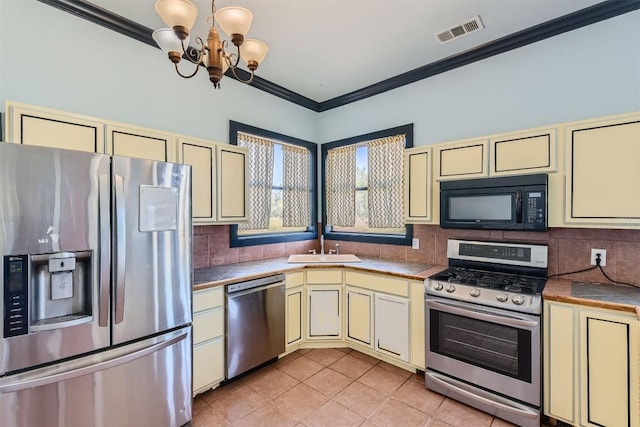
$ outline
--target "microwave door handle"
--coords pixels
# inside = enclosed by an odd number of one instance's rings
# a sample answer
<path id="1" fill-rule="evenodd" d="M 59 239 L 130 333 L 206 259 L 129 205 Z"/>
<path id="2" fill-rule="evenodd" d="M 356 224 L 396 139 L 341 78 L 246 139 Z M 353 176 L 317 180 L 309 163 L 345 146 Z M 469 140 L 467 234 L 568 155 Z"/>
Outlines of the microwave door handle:
<path id="1" fill-rule="evenodd" d="M 517 190 L 516 195 L 516 223 L 522 223 L 522 192 Z"/>

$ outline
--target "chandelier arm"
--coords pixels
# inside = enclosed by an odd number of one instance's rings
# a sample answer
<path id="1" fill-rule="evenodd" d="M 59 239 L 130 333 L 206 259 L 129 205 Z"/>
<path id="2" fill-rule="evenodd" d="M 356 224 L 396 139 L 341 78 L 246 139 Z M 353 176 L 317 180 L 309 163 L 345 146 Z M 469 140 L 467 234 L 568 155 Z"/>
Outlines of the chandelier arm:
<path id="1" fill-rule="evenodd" d="M 197 65 L 201 63 L 204 56 L 205 46 L 203 40 L 199 37 L 196 38 L 196 43 L 202 46 L 198 49 L 191 46 L 184 47 L 184 41 L 182 41 L 183 56 L 190 62 Z"/>
<path id="2" fill-rule="evenodd" d="M 222 46 L 222 52 L 223 56 L 227 61 L 227 63 L 230 68 L 234 68 L 237 67 L 240 59 L 239 49 L 239 45 L 238 47 L 237 54 L 233 53 L 230 54 L 225 51 L 225 47 L 228 47 L 228 42 L 227 40 L 223 40 L 221 44 Z M 235 56 L 235 61 L 234 59 Z"/>
<path id="3" fill-rule="evenodd" d="M 200 63 L 196 64 L 196 67 L 193 73 L 189 75 L 185 75 L 181 73 L 178 67 L 178 65 L 177 63 L 173 65 L 175 65 L 175 69 L 178 75 L 181 77 L 186 79 L 194 77 L 198 72 L 200 67 Z"/>
<path id="4" fill-rule="evenodd" d="M 237 75 L 235 69 L 237 68 L 235 67 L 231 67 L 229 68 L 235 78 L 235 79 L 242 83 L 249 84 L 253 81 L 254 77 L 254 71 L 251 71 L 251 75 L 249 79 L 247 80 L 243 80 Z"/>

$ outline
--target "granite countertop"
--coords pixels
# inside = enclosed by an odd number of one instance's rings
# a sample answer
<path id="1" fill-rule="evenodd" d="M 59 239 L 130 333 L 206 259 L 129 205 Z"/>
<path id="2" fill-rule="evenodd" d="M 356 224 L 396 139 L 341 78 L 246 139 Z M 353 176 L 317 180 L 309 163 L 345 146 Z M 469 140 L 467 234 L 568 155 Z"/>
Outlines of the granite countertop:
<path id="1" fill-rule="evenodd" d="M 623 285 L 583 282 L 578 282 L 562 279 L 549 279 L 543 292 L 544 299 L 608 309 L 633 313 L 640 319 L 640 288 Z"/>
<path id="2" fill-rule="evenodd" d="M 355 270 L 392 275 L 413 280 L 423 280 L 430 275 L 431 264 L 360 257 L 361 262 L 347 263 L 287 263 L 287 257 L 270 259 L 203 268 L 194 270 L 194 291 L 212 287 L 221 286 L 281 273 L 290 273 L 306 269 L 337 268 L 351 268 Z"/>

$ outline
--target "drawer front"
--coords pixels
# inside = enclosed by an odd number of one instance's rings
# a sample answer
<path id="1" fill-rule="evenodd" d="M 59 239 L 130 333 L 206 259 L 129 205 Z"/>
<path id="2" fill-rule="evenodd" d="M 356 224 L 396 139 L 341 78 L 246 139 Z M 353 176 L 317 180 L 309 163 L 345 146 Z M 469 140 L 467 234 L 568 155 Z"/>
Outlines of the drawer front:
<path id="1" fill-rule="evenodd" d="M 345 271 L 345 284 L 355 286 L 375 291 L 407 297 L 409 296 L 409 281 L 404 279 L 395 278 L 356 272 L 350 271 Z"/>
<path id="2" fill-rule="evenodd" d="M 285 279 L 286 289 L 291 288 L 303 285 L 304 283 L 304 272 L 300 271 L 301 272 L 298 272 L 286 274 Z"/>
<path id="3" fill-rule="evenodd" d="M 201 390 L 205 387 L 219 382 L 224 379 L 224 340 L 221 338 L 216 340 L 207 342 L 201 345 L 195 346 L 193 350 L 193 390 L 197 392 Z"/>
<path id="4" fill-rule="evenodd" d="M 224 309 L 221 307 L 215 309 L 195 314 L 193 318 L 193 341 L 195 345 L 210 339 L 224 335 Z"/>
<path id="5" fill-rule="evenodd" d="M 205 310 L 219 306 L 223 306 L 224 302 L 224 290 L 222 287 L 217 288 L 194 292 L 193 297 L 193 312 L 196 313 L 199 311 Z"/>
<path id="6" fill-rule="evenodd" d="M 307 284 L 342 284 L 342 270 L 310 270 L 306 272 Z"/>

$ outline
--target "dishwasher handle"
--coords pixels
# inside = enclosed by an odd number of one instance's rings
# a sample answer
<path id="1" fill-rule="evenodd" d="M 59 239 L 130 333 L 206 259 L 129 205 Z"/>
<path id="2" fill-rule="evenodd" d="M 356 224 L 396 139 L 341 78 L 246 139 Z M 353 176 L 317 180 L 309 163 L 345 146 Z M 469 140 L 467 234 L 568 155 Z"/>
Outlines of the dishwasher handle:
<path id="1" fill-rule="evenodd" d="M 264 288 L 271 287 L 271 285 L 279 285 L 284 283 L 284 274 L 276 275 L 260 278 L 247 281 L 230 285 L 227 286 L 226 291 L 228 296 L 232 297 L 242 292 L 244 295 L 245 291 L 254 291 L 259 290 L 255 288 Z"/>

